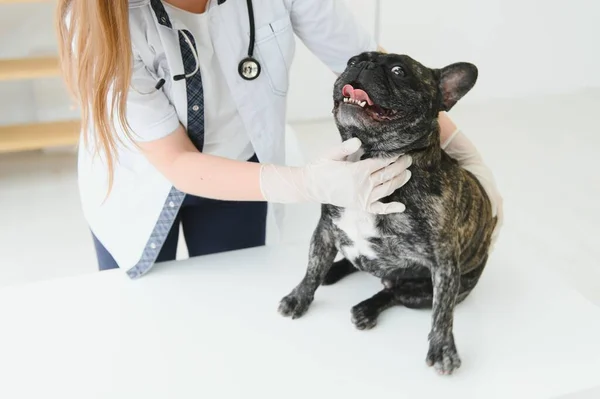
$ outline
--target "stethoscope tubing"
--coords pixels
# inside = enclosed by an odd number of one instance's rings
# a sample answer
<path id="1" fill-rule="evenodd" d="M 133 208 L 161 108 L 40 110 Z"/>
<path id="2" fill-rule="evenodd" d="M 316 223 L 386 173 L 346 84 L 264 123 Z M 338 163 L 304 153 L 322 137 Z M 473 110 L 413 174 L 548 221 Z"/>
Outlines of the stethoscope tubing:
<path id="1" fill-rule="evenodd" d="M 256 32 L 253 5 L 252 0 L 247 0 L 248 15 L 249 19 L 250 35 L 248 50 L 248 56 L 240 61 L 238 68 L 238 72 L 243 79 L 248 80 L 254 80 L 260 75 L 261 69 L 260 63 L 254 58 L 255 36 Z M 172 77 L 173 81 L 178 81 L 193 77 L 200 69 L 199 57 L 193 44 L 185 31 L 182 30 L 178 31 L 182 34 L 186 43 L 190 48 L 195 60 L 195 70 L 188 74 L 179 74 Z M 162 78 L 159 79 L 152 92 L 139 94 L 150 94 L 161 89 L 166 84 L 166 80 Z"/>

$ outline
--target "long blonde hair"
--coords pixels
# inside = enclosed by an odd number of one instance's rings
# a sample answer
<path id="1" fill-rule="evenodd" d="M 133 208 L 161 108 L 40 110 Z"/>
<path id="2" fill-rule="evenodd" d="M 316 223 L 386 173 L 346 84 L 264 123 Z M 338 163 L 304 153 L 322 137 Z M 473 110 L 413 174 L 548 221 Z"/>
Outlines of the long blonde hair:
<path id="1" fill-rule="evenodd" d="M 115 121 L 119 123 L 125 134 L 129 135 L 130 129 L 126 119 L 127 95 L 131 79 L 132 61 L 131 40 L 129 28 L 129 9 L 128 0 L 58 0 L 56 28 L 59 45 L 59 57 L 63 76 L 70 92 L 81 108 L 82 128 L 92 127 L 93 135 L 84 135 L 84 145 L 92 139 L 96 149 L 104 155 L 108 170 L 108 192 L 112 188 L 117 146 L 119 140 L 115 131 Z"/>

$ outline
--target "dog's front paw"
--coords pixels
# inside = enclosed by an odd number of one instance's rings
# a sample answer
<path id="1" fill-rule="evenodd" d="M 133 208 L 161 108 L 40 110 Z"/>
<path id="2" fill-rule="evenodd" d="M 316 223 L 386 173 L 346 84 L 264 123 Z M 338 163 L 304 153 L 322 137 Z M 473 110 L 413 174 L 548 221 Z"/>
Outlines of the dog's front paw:
<path id="1" fill-rule="evenodd" d="M 351 310 L 351 320 L 357 329 L 361 330 L 365 330 L 370 329 L 376 326 L 377 322 L 378 314 L 376 310 L 371 306 L 367 303 L 363 302 L 355 306 Z"/>
<path id="2" fill-rule="evenodd" d="M 446 375 L 452 374 L 457 369 L 461 366 L 461 361 L 456 348 L 452 334 L 447 338 L 436 338 L 430 339 L 430 344 L 427 356 L 427 366 L 433 366 L 439 374 Z"/>
<path id="3" fill-rule="evenodd" d="M 313 300 L 312 297 L 305 296 L 298 294 L 292 293 L 287 296 L 283 298 L 280 302 L 278 310 L 280 314 L 286 317 L 290 317 L 295 320 L 305 314 Z"/>

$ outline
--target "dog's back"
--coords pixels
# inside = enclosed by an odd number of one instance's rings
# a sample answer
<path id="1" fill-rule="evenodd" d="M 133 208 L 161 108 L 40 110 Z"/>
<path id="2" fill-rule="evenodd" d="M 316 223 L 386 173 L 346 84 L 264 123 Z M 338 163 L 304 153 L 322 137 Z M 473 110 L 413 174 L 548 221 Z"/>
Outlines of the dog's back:
<path id="1" fill-rule="evenodd" d="M 467 273 L 476 268 L 485 265 L 490 247 L 493 230 L 496 224 L 496 219 L 492 214 L 491 204 L 485 191 L 473 174 L 457 165 L 458 164 L 442 151 L 442 157 L 440 168 L 444 189 L 442 197 L 442 205 L 438 217 L 440 238 L 445 238 L 456 241 L 457 248 L 460 252 L 459 265 L 462 274 Z"/>

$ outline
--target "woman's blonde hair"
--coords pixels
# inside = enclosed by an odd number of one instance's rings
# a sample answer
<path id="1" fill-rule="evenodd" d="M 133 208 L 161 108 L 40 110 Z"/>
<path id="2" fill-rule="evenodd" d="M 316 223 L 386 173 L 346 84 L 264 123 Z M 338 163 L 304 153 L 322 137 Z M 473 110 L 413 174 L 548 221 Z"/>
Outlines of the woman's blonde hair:
<path id="1" fill-rule="evenodd" d="M 82 119 L 82 128 L 86 129 L 90 127 L 93 134 L 84 136 L 84 146 L 92 139 L 96 149 L 104 155 L 108 170 L 108 192 L 112 188 L 117 146 L 119 140 L 115 130 L 115 121 L 119 123 L 125 134 L 129 135 L 130 129 L 125 117 L 126 113 L 127 95 L 131 81 L 132 57 L 131 40 L 129 28 L 129 10 L 128 0 L 58 0 L 56 27 L 59 45 L 59 57 L 64 79 L 71 94 L 80 106 Z"/>

